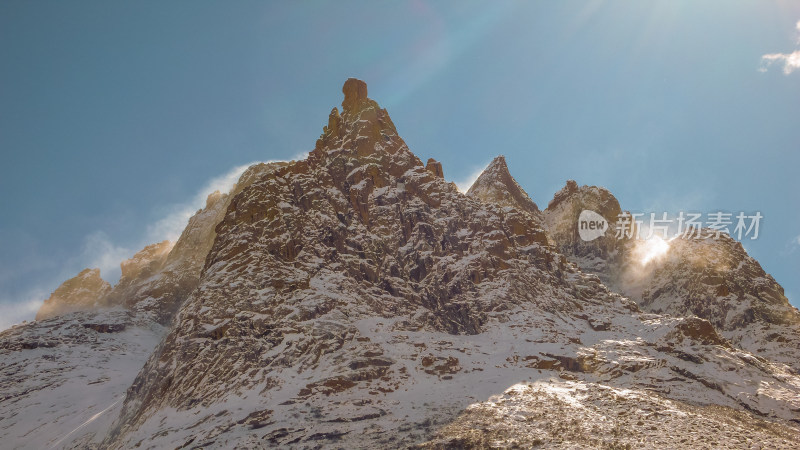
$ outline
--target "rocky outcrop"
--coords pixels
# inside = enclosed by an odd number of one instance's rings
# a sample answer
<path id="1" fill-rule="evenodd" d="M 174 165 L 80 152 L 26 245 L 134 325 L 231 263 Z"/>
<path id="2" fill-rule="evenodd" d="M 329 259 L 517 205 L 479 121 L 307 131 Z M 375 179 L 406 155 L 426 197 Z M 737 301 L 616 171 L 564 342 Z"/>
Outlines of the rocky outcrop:
<path id="1" fill-rule="evenodd" d="M 40 308 L 36 315 L 36 320 L 43 320 L 63 314 L 74 312 L 94 309 L 106 305 L 104 299 L 111 290 L 110 284 L 101 278 L 99 269 L 85 269 L 76 276 L 66 281 L 56 289 Z"/>
<path id="2" fill-rule="evenodd" d="M 166 240 L 160 243 L 148 245 L 129 259 L 121 262 L 121 276 L 119 282 L 114 288 L 114 293 L 111 298 L 123 295 L 122 293 L 130 292 L 134 286 L 151 277 L 158 273 L 163 267 L 170 252 L 174 245 L 171 241 Z M 124 303 L 111 300 L 111 304 Z"/>
<path id="3" fill-rule="evenodd" d="M 584 271 L 598 275 L 604 283 L 608 284 L 611 280 L 612 268 L 616 266 L 624 249 L 623 242 L 617 239 L 615 231 L 617 219 L 621 211 L 619 201 L 605 188 L 594 186 L 580 186 L 573 180 L 568 180 L 565 186 L 555 194 L 544 213 L 544 225 L 550 238 L 561 253 L 567 256 Z M 579 233 L 579 219 L 583 211 L 590 211 L 599 215 L 606 221 L 607 227 L 603 235 L 596 239 L 589 241 L 582 239 Z"/>
<path id="4" fill-rule="evenodd" d="M 482 202 L 496 204 L 500 206 L 520 210 L 528 213 L 535 217 L 541 217 L 538 207 L 510 174 L 504 156 L 496 157 L 485 169 L 468 190 L 467 195 L 477 199 Z"/>
<path id="5" fill-rule="evenodd" d="M 369 102 L 367 85 L 364 81 L 354 78 L 349 78 L 344 84 L 342 90 L 344 97 L 342 104 L 343 109 L 346 111 L 356 111 Z"/>
<path id="6" fill-rule="evenodd" d="M 437 177 L 444 178 L 443 168 L 441 163 L 432 158 L 429 158 L 426 164 L 426 169 Z"/>

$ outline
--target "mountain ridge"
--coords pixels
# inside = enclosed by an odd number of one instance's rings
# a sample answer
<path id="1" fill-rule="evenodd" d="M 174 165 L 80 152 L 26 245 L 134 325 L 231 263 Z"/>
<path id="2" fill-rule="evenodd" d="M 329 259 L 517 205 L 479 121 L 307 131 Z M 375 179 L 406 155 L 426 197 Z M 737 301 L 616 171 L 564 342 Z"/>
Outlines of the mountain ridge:
<path id="1" fill-rule="evenodd" d="M 639 436 L 652 436 L 650 442 L 676 443 L 668 433 L 692 426 L 686 444 L 745 446 L 755 438 L 778 447 L 791 447 L 800 434 L 796 420 L 800 404 L 800 375 L 786 363 L 795 357 L 789 340 L 758 357 L 758 349 L 717 328 L 714 314 L 670 316 L 646 310 L 654 304 L 622 293 L 621 272 L 632 263 L 633 243 L 605 237 L 587 244 L 576 237 L 577 213 L 587 207 L 613 219 L 621 206 L 607 190 L 568 182 L 542 212 L 511 175 L 503 157 L 496 158 L 465 195 L 445 179 L 441 164 L 431 159 L 425 165 L 404 143 L 385 109 L 368 97 L 366 82 L 348 78 L 343 87 L 342 111 L 335 107 L 307 159 L 249 168 L 231 193 L 212 196 L 165 258 L 159 251 L 149 275 L 115 303 L 129 319 L 101 319 L 107 310 L 72 313 L 0 333 L 0 351 L 24 364 L 38 347 L 117 345 L 114 330 L 157 330 L 158 342 L 116 406 L 114 426 L 75 437 L 75 442 L 108 448 L 204 446 L 377 447 L 420 446 L 427 448 L 533 445 L 558 447 L 642 445 Z M 753 285 L 777 306 L 781 296 L 766 276 L 747 263 L 731 287 Z M 49 326 L 85 330 L 90 335 L 75 342 L 49 338 L 43 331 Z M 30 392 L 50 392 L 38 385 L 16 394 L 16 410 L 35 411 Z M 679 270 L 667 270 L 678 283 L 704 284 Z M 664 299 L 679 308 L 684 292 L 670 289 Z M 752 431 L 749 437 L 722 427 L 731 423 Z M 571 416 L 581 418 L 569 428 L 557 428 Z M 770 324 L 763 315 L 754 315 L 751 324 Z M 632 408 L 639 408 L 631 420 L 621 418 Z M 545 418 L 526 404 L 544 408 Z M 642 278 L 649 287 L 660 279 Z M 666 432 L 657 431 L 667 416 Z"/>

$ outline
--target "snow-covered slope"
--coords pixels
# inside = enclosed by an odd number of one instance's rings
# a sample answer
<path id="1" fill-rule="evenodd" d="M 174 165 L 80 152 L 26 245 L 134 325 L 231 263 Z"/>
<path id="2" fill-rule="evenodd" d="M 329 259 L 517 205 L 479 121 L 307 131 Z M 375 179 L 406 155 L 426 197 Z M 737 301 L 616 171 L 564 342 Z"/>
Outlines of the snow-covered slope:
<path id="1" fill-rule="evenodd" d="M 797 431 L 750 415 L 733 408 L 717 406 L 704 406 L 668 399 L 651 391 L 639 389 L 620 389 L 600 383 L 544 378 L 519 383 L 484 402 L 470 405 L 458 419 L 437 432 L 433 439 L 418 447 L 428 449 L 476 448 L 686 448 L 796 448 Z"/>
<path id="2" fill-rule="evenodd" d="M 2 448 L 25 448 L 32 449 L 80 447 L 101 441 L 121 408 L 126 390 L 165 332 L 162 326 L 120 309 L 107 309 L 100 312 L 78 312 L 13 327 L 0 333 L 0 440 Z"/>

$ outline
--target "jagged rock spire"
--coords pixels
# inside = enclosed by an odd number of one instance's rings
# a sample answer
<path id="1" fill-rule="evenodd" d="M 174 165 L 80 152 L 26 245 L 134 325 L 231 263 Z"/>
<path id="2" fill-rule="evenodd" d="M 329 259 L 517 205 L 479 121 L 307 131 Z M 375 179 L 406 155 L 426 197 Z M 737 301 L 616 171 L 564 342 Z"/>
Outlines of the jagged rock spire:
<path id="1" fill-rule="evenodd" d="M 344 84 L 342 90 L 344 95 L 341 114 L 337 108 L 333 108 L 329 116 L 328 125 L 324 127 L 322 134 L 316 143 L 315 149 L 311 154 L 311 160 L 323 158 L 324 153 L 335 150 L 355 151 L 356 155 L 361 157 L 369 155 L 378 150 L 394 153 L 402 149 L 409 150 L 398 134 L 386 110 L 381 108 L 378 103 L 368 97 L 367 85 L 364 81 L 349 77 Z"/>
<path id="2" fill-rule="evenodd" d="M 562 189 L 555 193 L 553 198 L 548 204 L 546 211 L 550 213 L 562 210 L 568 210 L 575 216 L 568 219 L 571 220 L 577 220 L 577 214 L 584 209 L 590 209 L 605 217 L 609 222 L 614 222 L 621 211 L 619 202 L 609 190 L 603 187 L 593 186 L 579 186 L 575 180 L 567 180 L 565 185 Z"/>
<path id="3" fill-rule="evenodd" d="M 523 210 L 538 216 L 539 212 L 538 207 L 511 175 L 504 156 L 500 155 L 492 161 L 468 190 L 467 194 L 485 203 L 493 203 Z"/>
<path id="4" fill-rule="evenodd" d="M 344 95 L 344 99 L 342 103 L 343 110 L 348 111 L 354 109 L 367 102 L 368 96 L 367 84 L 363 81 L 355 78 L 348 78 L 344 84 L 342 90 Z"/>
<path id="5" fill-rule="evenodd" d="M 426 164 L 426 169 L 437 177 L 440 178 L 444 178 L 442 163 L 432 158 L 429 158 Z"/>
<path id="6" fill-rule="evenodd" d="M 548 203 L 547 209 L 552 209 L 572 195 L 578 192 L 579 188 L 575 180 L 569 179 L 571 180 L 567 180 L 566 185 L 560 190 L 554 194 L 554 198 Z"/>
<path id="7" fill-rule="evenodd" d="M 111 290 L 110 284 L 101 278 L 99 269 L 87 269 L 82 271 L 76 276 L 66 281 L 54 291 L 37 312 L 36 320 L 42 320 L 67 313 L 95 308 L 98 304 Z"/>
<path id="8" fill-rule="evenodd" d="M 579 186 L 575 180 L 567 180 L 565 186 L 556 193 L 544 212 L 545 224 L 549 235 L 560 250 L 566 255 L 583 256 L 591 255 L 605 257 L 616 248 L 619 243 L 614 235 L 615 224 L 621 211 L 619 202 L 610 191 L 602 187 L 585 185 Z M 583 210 L 588 210 L 600 215 L 608 222 L 609 226 L 604 237 L 596 241 L 587 242 L 580 238 L 578 231 L 578 219 Z"/>

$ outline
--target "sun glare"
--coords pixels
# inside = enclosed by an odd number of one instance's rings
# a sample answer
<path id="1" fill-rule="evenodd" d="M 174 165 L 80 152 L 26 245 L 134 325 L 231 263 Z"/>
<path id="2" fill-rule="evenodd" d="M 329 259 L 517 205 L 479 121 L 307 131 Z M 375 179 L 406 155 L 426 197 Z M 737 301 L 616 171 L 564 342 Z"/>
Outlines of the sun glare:
<path id="1" fill-rule="evenodd" d="M 644 266 L 654 259 L 666 254 L 670 247 L 668 242 L 659 236 L 652 236 L 652 237 L 639 243 L 639 247 L 637 249 L 637 253 L 639 257 L 640 263 Z"/>

